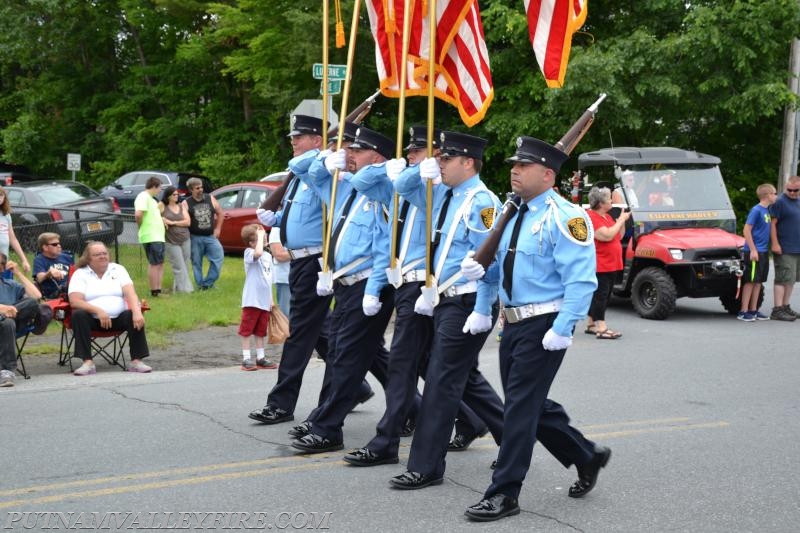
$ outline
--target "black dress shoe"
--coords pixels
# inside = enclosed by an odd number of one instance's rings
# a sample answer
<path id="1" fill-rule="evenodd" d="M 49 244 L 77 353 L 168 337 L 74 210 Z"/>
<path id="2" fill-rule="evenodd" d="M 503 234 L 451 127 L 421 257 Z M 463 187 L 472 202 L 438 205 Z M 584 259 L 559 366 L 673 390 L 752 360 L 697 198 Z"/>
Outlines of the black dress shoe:
<path id="1" fill-rule="evenodd" d="M 441 477 L 436 478 L 416 472 L 408 471 L 400 475 L 394 477 L 389 481 L 393 488 L 404 490 L 412 490 L 419 489 L 434 485 L 438 485 L 443 482 L 443 478 Z"/>
<path id="2" fill-rule="evenodd" d="M 300 424 L 294 427 L 288 431 L 288 434 L 296 438 L 300 438 L 311 433 L 311 422 L 305 421 Z"/>
<path id="3" fill-rule="evenodd" d="M 497 467 L 497 460 L 493 460 L 490 466 L 490 469 L 495 470 Z"/>
<path id="4" fill-rule="evenodd" d="M 585 465 L 576 466 L 579 478 L 570 488 L 568 494 L 570 497 L 577 498 L 583 497 L 593 489 L 595 485 L 600 471 L 609 461 L 611 454 L 611 450 L 606 447 L 598 447 L 595 451 L 593 458 Z"/>
<path id="5" fill-rule="evenodd" d="M 363 396 L 358 400 L 358 404 L 362 404 L 368 401 L 373 397 L 374 397 L 375 393 L 373 390 L 370 390 L 368 394 L 366 394 Z"/>
<path id="6" fill-rule="evenodd" d="M 517 500 L 502 494 L 496 494 L 493 496 L 482 500 L 478 503 L 467 508 L 465 514 L 470 520 L 483 522 L 494 521 L 505 517 L 520 514 L 520 509 Z"/>
<path id="7" fill-rule="evenodd" d="M 306 453 L 320 453 L 339 450 L 343 449 L 343 443 L 340 441 L 333 441 L 329 439 L 310 432 L 309 434 L 292 442 L 293 447 Z"/>
<path id="8" fill-rule="evenodd" d="M 276 424 L 294 420 L 294 416 L 285 410 L 275 406 L 267 405 L 261 410 L 251 412 L 248 416 L 250 419 L 255 420 L 264 424 Z"/>
<path id="9" fill-rule="evenodd" d="M 467 436 L 463 434 L 456 434 L 450 442 L 448 446 L 448 451 L 464 451 L 468 449 L 472 442 L 478 438 L 480 438 L 487 434 L 488 430 L 489 429 L 485 429 L 475 435 L 471 436 Z"/>
<path id="10" fill-rule="evenodd" d="M 344 460 L 348 463 L 354 466 L 361 466 L 365 467 L 386 464 L 397 464 L 399 460 L 398 456 L 390 457 L 381 457 L 365 447 L 353 451 L 344 456 Z"/>
<path id="11" fill-rule="evenodd" d="M 415 430 L 416 424 L 416 419 L 407 419 L 404 424 L 399 434 L 400 437 L 409 437 L 413 435 Z"/>

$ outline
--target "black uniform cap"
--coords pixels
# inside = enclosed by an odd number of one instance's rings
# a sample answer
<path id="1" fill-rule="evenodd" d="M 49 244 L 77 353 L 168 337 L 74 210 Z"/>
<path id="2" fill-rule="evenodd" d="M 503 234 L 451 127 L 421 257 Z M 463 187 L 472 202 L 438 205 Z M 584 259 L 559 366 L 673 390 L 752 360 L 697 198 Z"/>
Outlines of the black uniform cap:
<path id="1" fill-rule="evenodd" d="M 507 159 L 506 162 L 514 163 L 518 162 L 525 163 L 537 163 L 552 169 L 556 172 L 559 171 L 563 163 L 567 161 L 569 155 L 547 143 L 536 138 L 524 136 L 519 136 L 516 142 L 517 149 L 513 156 Z"/>
<path id="2" fill-rule="evenodd" d="M 420 149 L 427 148 L 427 125 L 414 125 L 409 128 L 409 143 L 403 150 L 408 151 L 415 149 Z M 432 142 L 432 146 L 438 149 L 441 130 L 434 128 Z"/>
<path id="3" fill-rule="evenodd" d="M 305 134 L 320 135 L 321 137 L 323 130 L 323 124 L 322 119 L 306 115 L 302 115 L 298 114 L 291 117 L 291 127 L 288 136 L 296 136 Z"/>
<path id="4" fill-rule="evenodd" d="M 344 129 L 343 140 L 346 141 L 351 142 L 355 140 L 356 132 L 359 126 L 354 123 L 346 121 L 344 124 Z M 328 138 L 328 143 L 334 143 L 338 141 L 339 126 L 337 126 L 333 135 Z"/>
<path id="5" fill-rule="evenodd" d="M 463 156 L 481 160 L 483 156 L 483 151 L 488 141 L 485 139 L 459 132 L 443 131 L 439 135 L 441 155 L 446 156 Z"/>
<path id="6" fill-rule="evenodd" d="M 350 146 L 351 149 L 370 149 L 377 152 L 387 159 L 393 158 L 396 144 L 393 140 L 377 132 L 364 127 L 359 127 L 356 132 L 355 139 Z"/>

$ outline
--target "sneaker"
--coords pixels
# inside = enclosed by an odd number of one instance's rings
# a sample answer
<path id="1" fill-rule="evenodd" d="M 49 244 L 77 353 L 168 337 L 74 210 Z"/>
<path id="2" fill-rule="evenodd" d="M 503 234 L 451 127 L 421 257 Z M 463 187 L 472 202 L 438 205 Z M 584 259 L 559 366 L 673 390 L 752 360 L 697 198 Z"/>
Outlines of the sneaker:
<path id="1" fill-rule="evenodd" d="M 13 372 L 8 370 L 0 370 L 0 387 L 14 387 L 14 381 L 15 377 Z"/>
<path id="2" fill-rule="evenodd" d="M 259 369 L 274 369 L 278 368 L 278 364 L 273 362 L 265 357 L 257 360 L 256 364 Z"/>
<path id="3" fill-rule="evenodd" d="M 241 366 L 241 369 L 245 371 L 254 371 L 258 369 L 255 362 L 252 359 L 248 358 L 249 359 L 244 359 Z"/>
<path id="4" fill-rule="evenodd" d="M 770 316 L 770 320 L 787 321 L 793 321 L 797 318 L 792 314 L 786 311 L 786 306 L 777 306 L 779 307 L 774 307 Z"/>
<path id="5" fill-rule="evenodd" d="M 787 306 L 784 306 L 785 311 L 790 315 L 794 316 L 796 318 L 800 318 L 800 313 L 799 313 L 792 309 L 790 305 L 785 305 Z"/>
<path id="6" fill-rule="evenodd" d="M 129 363 L 127 370 L 130 372 L 139 373 L 148 373 L 152 371 L 152 368 L 144 363 L 140 360 Z"/>
<path id="7" fill-rule="evenodd" d="M 764 314 L 757 310 L 754 311 L 750 311 L 751 316 L 752 316 L 756 319 L 754 320 L 762 321 L 766 321 L 770 320 L 770 317 Z"/>
<path id="8" fill-rule="evenodd" d="M 747 322 L 751 322 L 756 320 L 756 318 L 749 312 L 739 312 L 736 317 L 739 320 Z"/>
<path id="9" fill-rule="evenodd" d="M 96 367 L 94 363 L 90 361 L 85 361 L 80 367 L 73 372 L 74 375 L 79 376 L 84 376 L 96 374 Z"/>

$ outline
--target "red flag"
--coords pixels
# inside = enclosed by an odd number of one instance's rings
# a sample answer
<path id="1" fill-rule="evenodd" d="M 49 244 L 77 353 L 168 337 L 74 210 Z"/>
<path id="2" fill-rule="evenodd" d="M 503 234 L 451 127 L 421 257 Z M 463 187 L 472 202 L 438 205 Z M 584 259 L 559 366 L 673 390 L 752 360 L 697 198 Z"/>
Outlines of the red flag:
<path id="1" fill-rule="evenodd" d="M 437 13 L 435 71 L 435 96 L 457 107 L 464 123 L 470 127 L 482 120 L 493 98 L 493 90 L 487 49 L 477 0 L 439 0 L 436 7 Z M 402 38 L 405 0 L 366 0 L 371 29 L 376 45 L 376 61 L 382 94 L 391 97 L 400 97 L 400 63 L 402 59 Z M 426 0 L 412 0 L 411 5 L 411 30 L 409 46 L 406 96 L 427 96 L 428 91 L 427 84 L 430 32 L 427 8 L 429 4 Z"/>
<path id="2" fill-rule="evenodd" d="M 584 24 L 587 14 L 587 0 L 524 0 L 529 28 L 529 34 L 536 58 L 548 86 L 552 88 L 559 88 L 563 86 L 571 45 L 572 35 Z"/>

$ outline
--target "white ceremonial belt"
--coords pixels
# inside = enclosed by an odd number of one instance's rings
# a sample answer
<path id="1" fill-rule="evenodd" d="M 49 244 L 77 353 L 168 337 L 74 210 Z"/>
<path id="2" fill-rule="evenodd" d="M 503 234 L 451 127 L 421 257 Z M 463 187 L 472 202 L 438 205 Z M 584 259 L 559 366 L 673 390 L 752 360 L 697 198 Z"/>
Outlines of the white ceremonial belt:
<path id="1" fill-rule="evenodd" d="M 471 281 L 464 284 L 450 287 L 441 292 L 442 297 L 449 297 L 472 293 L 477 292 L 477 281 Z"/>
<path id="2" fill-rule="evenodd" d="M 314 247 L 307 247 L 290 250 L 287 250 L 292 260 L 298 259 L 322 253 L 322 246 L 316 246 Z"/>
<path id="3" fill-rule="evenodd" d="M 368 278 L 371 274 L 373 270 L 372 268 L 368 268 L 361 271 L 351 275 L 338 278 L 335 281 L 342 285 L 346 286 L 350 286 L 364 279 Z"/>
<path id="4" fill-rule="evenodd" d="M 416 270 L 412 270 L 405 273 L 402 277 L 404 282 L 425 282 L 426 270 L 424 269 L 418 269 Z"/>
<path id="5" fill-rule="evenodd" d="M 508 323 L 516 323 L 526 319 L 545 314 L 558 312 L 561 308 L 564 299 L 557 299 L 552 301 L 541 303 L 536 303 L 515 307 L 505 307 L 503 311 L 505 318 Z"/>

